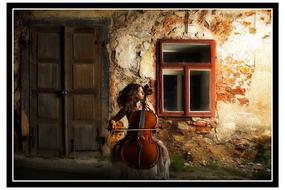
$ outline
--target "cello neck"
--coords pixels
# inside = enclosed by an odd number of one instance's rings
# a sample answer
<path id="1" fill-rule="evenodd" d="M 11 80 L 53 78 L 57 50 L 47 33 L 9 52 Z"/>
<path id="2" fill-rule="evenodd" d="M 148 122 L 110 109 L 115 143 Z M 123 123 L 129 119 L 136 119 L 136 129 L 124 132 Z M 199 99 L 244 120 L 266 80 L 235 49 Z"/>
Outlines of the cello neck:
<path id="1" fill-rule="evenodd" d="M 146 95 L 145 93 L 144 98 L 142 102 L 143 107 L 142 108 L 140 115 L 139 128 L 139 129 L 143 129 L 144 128 L 145 118 L 146 104 Z"/>
<path id="2" fill-rule="evenodd" d="M 140 115 L 139 128 L 142 129 L 144 128 L 145 120 L 146 104 L 146 98 L 148 94 L 149 96 L 152 92 L 151 88 L 147 85 L 146 84 L 143 88 L 144 92 L 144 97 L 142 101 L 141 100 L 142 105 L 142 109 Z"/>

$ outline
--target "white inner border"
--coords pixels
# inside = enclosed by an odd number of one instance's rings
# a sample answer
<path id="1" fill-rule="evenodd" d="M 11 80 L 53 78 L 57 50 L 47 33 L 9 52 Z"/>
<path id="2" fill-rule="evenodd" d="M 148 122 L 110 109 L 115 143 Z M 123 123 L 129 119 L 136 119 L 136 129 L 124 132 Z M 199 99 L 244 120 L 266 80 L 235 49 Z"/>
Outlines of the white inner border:
<path id="1" fill-rule="evenodd" d="M 6 10 L 6 6 L 4 6 L 5 11 L 0 11 L 5 14 L 1 19 L 6 18 Z M 6 85 L 6 79 L 2 80 L 0 81 L 2 81 L 1 86 L 7 86 Z M 154 2 L 150 0 L 146 0 L 144 1 L 135 1 L 138 2 Z M 211 2 L 216 3 L 213 1 L 204 1 L 202 0 L 198 2 Z M 13 93 L 12 102 L 12 106 L 14 103 L 14 95 Z M 228 181 L 230 180 L 226 180 L 214 180 L 214 182 L 219 181 Z M 267 1 L 250 1 L 253 2 L 269 2 Z M 231 182 L 239 181 L 238 182 L 241 180 L 231 180 L 229 181 Z M 57 2 L 59 1 L 53 0 L 48 1 L 51 2 Z M 5 67 L 5 69 L 1 69 L 2 73 L 4 71 L 5 73 L 6 69 Z M 77 2 L 75 1 L 61 1 L 64 2 Z M 249 2 L 247 1 L 241 0 L 238 2 Z M 284 12 L 283 10 L 283 14 L 281 10 L 279 10 L 280 14 L 282 13 L 284 16 Z M 62 180 L 65 182 L 70 182 L 72 181 L 66 180 Z M 2 35 L 0 36 L 4 37 L 2 36 L 6 37 L 6 35 L 1 33 Z M 19 2 L 19 1 L 20 0 L 16 1 L 8 1 L 10 2 Z M 13 80 L 15 79 L 13 78 L 14 74 L 12 74 L 12 80 Z M 4 115 L 6 120 L 6 116 L 5 114 L 1 114 L 2 116 Z M 99 2 L 105 2 L 106 4 L 106 1 L 96 1 Z M 159 2 L 167 2 L 165 1 L 156 1 Z M 69 9 L 72 10 L 80 10 L 78 9 Z M 115 180 L 106 180 L 109 181 L 117 181 Z M 1 104 L 1 105 L 5 105 L 5 102 Z M 95 2 L 93 1 L 85 1 L 88 2 Z M 111 1 L 114 2 L 121 2 L 119 1 Z M 127 2 L 134 2 L 132 1 L 124 1 Z M 181 2 L 188 2 L 186 1 L 178 1 Z M 280 21 L 282 18 L 283 17 L 279 17 Z M 281 36 L 280 34 L 280 38 L 279 43 L 281 40 Z M 35 180 L 36 182 L 41 181 L 39 180 Z M 2 45 L 2 46 L 6 43 L 1 43 Z M 255 180 L 259 182 L 262 180 Z M 13 42 L 12 41 L 12 46 L 14 46 Z M 14 116 L 15 115 L 12 115 L 12 120 Z M 92 181 L 99 181 L 97 180 L 91 180 Z M 194 181 L 192 180 L 188 180 L 192 182 Z M 280 63 L 283 61 L 279 60 Z M 256 181 L 254 180 L 248 180 L 251 181 Z M 282 181 L 283 180 L 280 180 L 280 184 Z M 0 74 L 2 75 L 0 76 L 6 76 L 4 75 Z M 15 81 L 12 81 L 12 86 L 13 84 L 13 82 Z M 12 134 L 12 138 L 13 136 L 15 134 Z M 81 182 L 82 182 L 82 180 L 78 180 Z M 26 1 L 22 1 L 20 2 L 25 2 Z M 164 179 L 163 182 L 166 182 Z M 178 180 L 181 181 L 185 181 L 183 180 Z M 271 2 L 275 2 L 277 1 L 273 1 Z M 83 2 L 79 2 L 77 3 L 81 3 Z M 93 10 L 95 9 L 91 9 L 89 10 Z M 13 69 L 14 69 L 13 65 L 12 68 Z M 42 181 L 46 181 L 48 180 L 44 180 Z M 90 181 L 90 180 L 86 180 L 86 181 Z M 208 180 L 206 181 L 210 181 L 212 180 Z M 5 179 L 5 176 L 4 178 L 1 179 Z M 280 64 L 279 64 L 280 66 L 282 65 Z M 285 102 L 283 101 L 282 101 L 283 103 Z M 282 107 L 281 104 L 280 107 Z M 6 158 L 4 157 L 3 157 L 4 159 Z M 58 180 L 55 181 L 58 182 Z M 225 2 L 227 1 L 222 1 Z M 58 10 L 60 9 L 55 9 Z M 170 9 L 173 10 L 175 9 Z M 12 54 L 13 56 L 13 51 Z M 281 166 L 281 161 L 280 164 Z M 118 180 L 121 181 L 123 180 Z M 205 180 L 200 180 L 203 181 Z M 28 10 L 27 8 L 26 10 Z M 54 8 L 53 10 L 55 10 Z M 62 10 L 61 8 L 60 10 Z M 150 10 L 149 8 L 148 10 Z M 153 10 L 155 10 L 154 8 Z M 184 8 L 183 10 L 185 10 Z M 13 30 L 12 32 L 14 32 Z M 7 51 L 9 51 L 8 49 Z M 5 132 L 4 134 L 6 134 Z M 4 166 L 3 168 L 5 168 Z M 26 179 L 25 181 L 27 181 Z M 126 181 L 128 181 L 127 179 Z M 157 181 L 156 179 L 155 181 Z M 188 181 L 187 179 L 186 181 Z M 280 68 L 281 70 L 281 67 Z M 3 84 L 4 82 L 4 85 Z M 5 95 L 6 97 L 6 94 Z"/>

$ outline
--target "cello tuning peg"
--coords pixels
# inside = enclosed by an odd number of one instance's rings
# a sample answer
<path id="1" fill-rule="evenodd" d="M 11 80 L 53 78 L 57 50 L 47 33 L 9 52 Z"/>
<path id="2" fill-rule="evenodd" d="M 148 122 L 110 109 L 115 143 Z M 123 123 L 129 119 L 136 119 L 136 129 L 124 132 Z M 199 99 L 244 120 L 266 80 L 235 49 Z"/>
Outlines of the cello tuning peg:
<path id="1" fill-rule="evenodd" d="M 146 84 L 143 88 L 146 95 L 148 95 L 152 94 L 152 90 L 148 84 Z"/>

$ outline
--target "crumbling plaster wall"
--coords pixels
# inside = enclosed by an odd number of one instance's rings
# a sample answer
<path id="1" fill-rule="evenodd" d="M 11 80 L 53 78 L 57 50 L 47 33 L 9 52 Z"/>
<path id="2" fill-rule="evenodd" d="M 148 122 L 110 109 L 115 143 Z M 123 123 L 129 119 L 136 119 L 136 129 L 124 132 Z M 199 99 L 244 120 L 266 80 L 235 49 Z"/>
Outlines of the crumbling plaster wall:
<path id="1" fill-rule="evenodd" d="M 216 151 L 226 152 L 224 147 L 219 148 L 218 144 L 224 142 L 232 142 L 233 149 L 237 146 L 249 146 L 250 142 L 241 142 L 247 138 L 252 139 L 258 135 L 271 135 L 272 71 L 272 14 L 270 10 L 188 10 L 189 18 L 185 20 L 186 10 L 108 10 L 104 11 L 92 10 L 88 11 L 30 11 L 29 18 L 73 18 L 77 19 L 109 17 L 112 22 L 110 27 L 108 49 L 110 65 L 110 116 L 115 114 L 119 110 L 116 100 L 119 92 L 130 82 L 149 83 L 156 84 L 156 44 L 158 39 L 168 38 L 181 39 L 215 39 L 217 44 L 216 71 L 216 116 L 212 118 L 190 118 L 184 121 L 165 119 L 160 119 L 160 130 L 158 135 L 165 143 L 172 153 L 180 151 L 199 156 L 198 152 L 206 151 L 200 147 L 203 143 L 207 145 L 206 149 L 213 153 L 213 146 Z M 15 101 L 16 109 L 19 109 L 18 102 L 20 100 L 19 85 L 15 83 Z M 15 55 L 14 67 L 16 80 L 19 72 L 19 61 Z M 151 97 L 151 101 L 155 104 L 155 92 Z M 18 28 L 19 34 L 24 30 L 19 24 Z M 185 22 L 187 22 L 188 32 L 185 31 Z M 232 151 L 224 155 L 232 156 Z M 239 156 L 243 154 L 245 152 L 239 152 Z M 15 48 L 18 47 L 15 40 Z M 204 159 L 196 156 L 196 159 Z M 17 48 L 14 54 L 17 55 Z"/>
<path id="2" fill-rule="evenodd" d="M 185 11 L 119 11 L 113 14 L 113 26 L 110 32 L 110 42 L 108 48 L 110 53 L 111 67 L 111 73 L 113 77 L 111 81 L 111 90 L 113 93 L 111 104 L 111 110 L 115 112 L 116 108 L 115 99 L 119 91 L 127 84 L 132 81 L 141 82 L 146 82 L 150 80 L 156 80 L 155 76 L 156 60 L 156 43 L 158 39 L 166 38 L 185 39 L 215 39 L 217 43 L 216 77 L 217 81 L 217 117 L 222 121 L 229 109 L 235 115 L 241 113 L 241 117 L 245 112 L 252 113 L 256 120 L 252 124 L 258 124 L 257 119 L 260 125 L 267 126 L 271 126 L 271 93 L 272 63 L 271 59 L 272 55 L 271 32 L 272 28 L 270 11 L 243 11 L 231 10 L 233 11 L 204 10 L 198 11 L 190 11 L 188 33 L 185 33 L 184 19 Z M 262 111 L 266 115 L 260 115 Z"/>
<path id="3" fill-rule="evenodd" d="M 254 131 L 255 130 L 267 130 L 271 130 L 271 104 L 272 97 L 271 93 L 272 81 L 272 36 L 271 16 L 269 12 L 261 11 L 252 11 L 244 14 L 239 18 L 233 20 L 231 24 L 233 29 L 232 33 L 224 43 L 218 46 L 217 53 L 218 57 L 217 74 L 218 78 L 217 85 L 217 107 L 219 119 L 219 132 L 228 134 L 225 137 L 229 137 L 232 135 L 231 131 L 240 130 Z"/>

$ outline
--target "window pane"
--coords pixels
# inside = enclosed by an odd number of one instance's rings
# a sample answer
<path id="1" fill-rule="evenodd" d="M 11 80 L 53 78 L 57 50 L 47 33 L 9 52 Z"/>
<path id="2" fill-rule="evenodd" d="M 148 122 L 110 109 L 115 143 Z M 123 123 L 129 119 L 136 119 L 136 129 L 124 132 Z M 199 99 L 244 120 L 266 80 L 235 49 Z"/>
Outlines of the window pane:
<path id="1" fill-rule="evenodd" d="M 188 44 L 170 43 L 166 43 L 168 44 L 163 44 L 162 48 L 163 54 L 163 61 L 166 63 L 193 63 L 208 63 L 210 64 L 211 53 L 210 49 L 210 45 L 206 44 Z"/>
<path id="2" fill-rule="evenodd" d="M 209 85 L 210 80 L 209 75 L 210 77 L 209 71 L 197 71 L 191 70 L 190 73 L 190 111 L 210 111 L 210 106 Z"/>
<path id="3" fill-rule="evenodd" d="M 174 70 L 166 69 L 168 70 L 163 70 L 163 110 L 166 111 L 183 111 L 184 105 L 184 78 L 184 71 L 182 70 Z"/>

